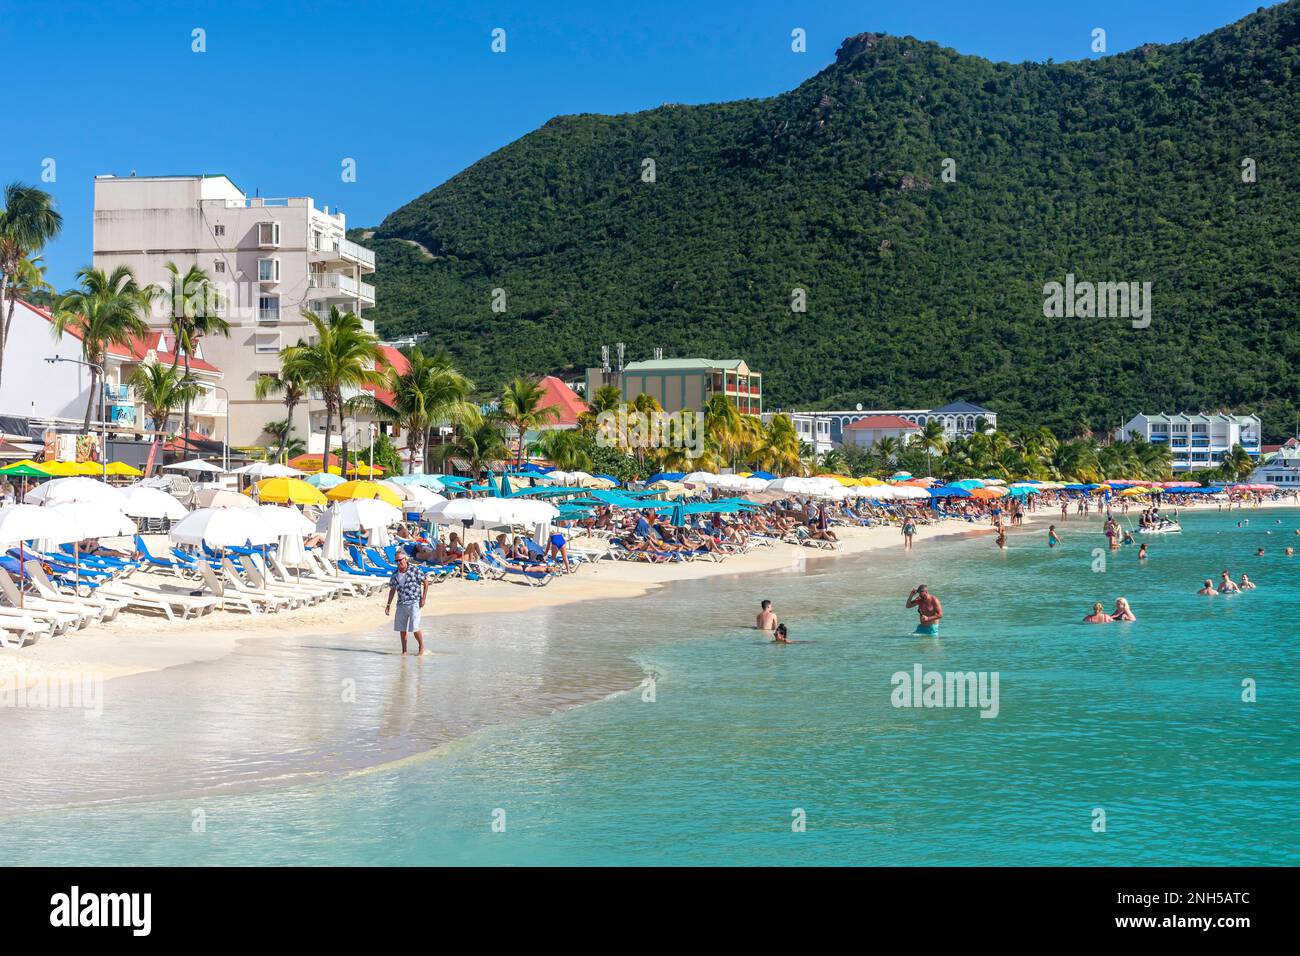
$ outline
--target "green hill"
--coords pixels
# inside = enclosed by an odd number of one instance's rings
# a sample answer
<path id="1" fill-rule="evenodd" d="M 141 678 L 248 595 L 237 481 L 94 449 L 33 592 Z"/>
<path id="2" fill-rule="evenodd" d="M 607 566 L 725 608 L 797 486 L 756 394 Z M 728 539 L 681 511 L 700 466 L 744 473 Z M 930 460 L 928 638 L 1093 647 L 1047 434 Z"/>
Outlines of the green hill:
<path id="1" fill-rule="evenodd" d="M 517 373 L 537 374 L 597 364 L 600 343 L 627 342 L 630 361 L 661 345 L 666 355 L 741 356 L 764 373 L 767 406 L 922 407 L 963 397 L 995 408 L 1004 424 L 1112 427 L 1137 411 L 1234 409 L 1263 415 L 1267 440 L 1294 431 L 1300 393 L 1300 3 L 1268 8 L 1199 39 L 1067 64 L 995 63 L 916 40 L 862 33 L 843 42 L 834 63 L 789 93 L 769 99 L 662 108 L 628 116 L 560 116 L 389 215 L 368 242 L 380 254 L 377 319 L 383 334 L 431 331 L 485 388 Z M 1045 318 L 1043 286 L 1071 273 L 1081 281 L 1152 282 L 1151 327 L 1136 330 L 1123 318 Z M 790 311 L 793 289 L 807 290 L 807 312 Z M 507 312 L 491 311 L 492 289 L 505 289 Z M 1244 158 L 1257 164 L 1257 182 L 1242 182 Z M 646 157 L 655 160 L 656 182 L 641 181 Z M 955 160 L 955 182 L 941 177 L 946 158 Z"/>

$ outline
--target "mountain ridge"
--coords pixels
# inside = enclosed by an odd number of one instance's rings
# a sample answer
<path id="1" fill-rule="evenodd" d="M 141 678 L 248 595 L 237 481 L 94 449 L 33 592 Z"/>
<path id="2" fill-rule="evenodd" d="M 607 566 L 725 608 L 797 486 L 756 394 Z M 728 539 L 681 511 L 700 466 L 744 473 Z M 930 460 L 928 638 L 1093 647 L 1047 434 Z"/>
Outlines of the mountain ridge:
<path id="1" fill-rule="evenodd" d="M 1300 315 L 1295 298 L 1300 180 L 1294 162 L 1300 113 L 1300 16 L 1295 1 L 1263 10 L 1198 38 L 1069 63 L 995 63 L 920 40 L 868 32 L 845 38 L 831 63 L 792 90 L 773 97 L 625 113 L 560 115 L 388 215 L 368 243 L 381 255 L 376 316 L 385 335 L 429 330 L 485 388 L 518 373 L 566 372 L 596 363 L 600 344 L 625 341 L 632 360 L 661 345 L 669 355 L 743 357 L 764 374 L 767 406 L 919 407 L 964 397 L 996 409 L 1003 424 L 1112 427 L 1138 411 L 1231 407 L 1262 414 L 1270 440 L 1292 431 L 1300 404 Z M 1043 317 L 1043 286 L 1069 274 L 1091 281 L 1151 281 L 1155 290 L 1152 328 L 1141 331 L 1118 319 L 1054 321 Z M 506 313 L 491 312 L 493 289 L 505 289 Z M 1258 182 L 1242 182 L 1244 159 L 1258 163 Z M 806 290 L 807 312 L 789 309 L 795 289 Z M 645 159 L 654 159 L 655 182 L 642 182 Z M 944 180 L 944 159 L 955 163 L 955 182 Z"/>

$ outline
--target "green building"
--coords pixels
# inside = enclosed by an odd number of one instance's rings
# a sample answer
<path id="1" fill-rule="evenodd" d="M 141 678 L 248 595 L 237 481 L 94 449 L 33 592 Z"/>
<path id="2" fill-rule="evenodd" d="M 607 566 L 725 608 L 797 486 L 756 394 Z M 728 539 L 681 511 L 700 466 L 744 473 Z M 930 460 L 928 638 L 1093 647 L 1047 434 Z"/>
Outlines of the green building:
<path id="1" fill-rule="evenodd" d="M 752 371 L 743 360 L 717 360 L 692 358 L 640 361 L 627 364 L 621 373 L 589 367 L 586 377 L 586 394 L 589 400 L 603 385 L 612 384 L 619 386 L 625 401 L 631 401 L 643 393 L 654 397 L 668 413 L 687 409 L 699 411 L 712 396 L 722 393 L 743 414 L 762 415 L 762 379 L 760 373 Z"/>

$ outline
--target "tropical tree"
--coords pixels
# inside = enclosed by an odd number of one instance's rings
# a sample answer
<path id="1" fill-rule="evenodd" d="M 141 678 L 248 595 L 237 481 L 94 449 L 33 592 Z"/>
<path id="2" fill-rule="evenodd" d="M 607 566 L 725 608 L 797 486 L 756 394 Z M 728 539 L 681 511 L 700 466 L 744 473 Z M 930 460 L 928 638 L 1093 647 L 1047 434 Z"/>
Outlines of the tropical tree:
<path id="1" fill-rule="evenodd" d="M 320 391 L 326 406 L 325 439 L 322 466 L 327 466 L 328 449 L 332 446 L 334 417 L 339 416 L 341 434 L 345 391 L 358 390 L 368 385 L 382 385 L 384 376 L 374 369 L 380 355 L 376 338 L 364 328 L 359 317 L 332 306 L 328 317 L 321 317 L 306 309 L 300 314 L 312 325 L 313 333 L 311 341 L 290 346 L 281 351 L 281 366 L 284 377 Z M 346 457 L 346 434 L 342 451 Z"/>
<path id="2" fill-rule="evenodd" d="M 191 357 L 196 353 L 198 341 L 203 337 L 213 335 L 230 336 L 230 326 L 220 313 L 223 300 L 208 274 L 195 264 L 182 275 L 177 265 L 169 260 L 164 266 L 170 276 L 168 287 L 156 289 L 156 297 L 163 302 L 175 344 L 172 368 L 183 361 L 186 378 L 190 376 Z M 186 402 L 183 412 L 182 435 L 188 436 L 190 428 L 190 402 Z"/>
<path id="3" fill-rule="evenodd" d="M 734 467 L 735 461 L 744 443 L 745 433 L 742 421 L 742 416 L 736 406 L 722 394 L 714 394 L 706 401 L 703 408 L 705 436 L 717 447 L 721 457 Z"/>
<path id="4" fill-rule="evenodd" d="M 431 427 L 442 424 L 457 426 L 474 425 L 481 417 L 478 406 L 468 400 L 475 386 L 456 369 L 449 354 L 443 351 L 427 356 L 417 345 L 408 356 L 408 368 L 400 374 L 393 365 L 387 368 L 385 388 L 393 397 L 390 404 L 374 397 L 368 403 L 383 419 L 397 424 L 407 431 L 410 451 L 409 468 L 413 472 L 418 461 L 424 470 Z"/>
<path id="5" fill-rule="evenodd" d="M 931 419 L 916 433 L 912 435 L 910 443 L 927 454 L 927 474 L 931 473 L 931 460 L 934 455 L 941 455 L 945 452 L 948 443 L 941 422 Z"/>
<path id="6" fill-rule="evenodd" d="M 805 453 L 792 420 L 788 415 L 778 414 L 773 416 L 766 427 L 759 425 L 762 430 L 762 437 L 752 453 L 752 460 L 757 469 L 778 473 L 791 473 L 803 470 Z"/>
<path id="7" fill-rule="evenodd" d="M 1232 447 L 1220 466 L 1221 471 L 1225 479 L 1239 481 L 1248 477 L 1257 468 L 1257 461 L 1238 443 Z"/>
<path id="8" fill-rule="evenodd" d="M 538 429 L 558 418 L 560 412 L 553 406 L 544 406 L 545 391 L 538 383 L 522 378 L 517 378 L 508 384 L 503 392 L 500 405 L 502 419 L 516 431 L 516 463 L 522 461 L 526 431 Z"/>
<path id="9" fill-rule="evenodd" d="M 4 189 L 4 207 L 0 212 L 0 309 L 4 310 L 0 318 L 0 379 L 3 374 L 3 360 L 18 295 L 15 278 L 20 269 L 20 263 L 39 251 L 48 242 L 59 234 L 62 224 L 62 216 L 54 209 L 52 197 L 44 191 L 15 181 Z"/>
<path id="10" fill-rule="evenodd" d="M 200 393 L 200 386 L 175 367 L 152 361 L 137 366 L 130 379 L 129 383 L 136 400 L 141 406 L 154 434 L 152 442 L 156 446 L 162 442 L 169 417 L 175 409 L 181 408 Z M 150 472 L 154 462 L 161 459 L 155 452 L 150 454 Z"/>
<path id="11" fill-rule="evenodd" d="M 542 432 L 537 439 L 528 446 L 528 453 L 542 457 L 552 462 L 558 469 L 566 471 L 591 471 L 594 466 L 591 451 L 591 440 L 575 429 L 549 429 Z"/>
<path id="12" fill-rule="evenodd" d="M 496 463 L 505 461 L 511 454 L 505 435 L 504 422 L 498 415 L 480 416 L 478 421 L 456 429 L 451 441 L 433 448 L 429 456 L 443 466 L 450 457 L 462 458 L 469 462 L 472 474 L 476 477 L 486 468 Z"/>
<path id="13" fill-rule="evenodd" d="M 139 286 L 132 271 L 124 265 L 119 265 L 107 276 L 104 271 L 88 267 L 81 269 L 77 274 L 81 287 L 65 293 L 59 298 L 53 317 L 53 332 L 57 339 L 69 331 L 81 338 L 83 360 L 89 365 L 91 387 L 82 430 L 89 431 L 92 410 L 102 387 L 101 378 L 108 348 L 113 345 L 128 346 L 132 339 L 146 335 L 149 327 L 141 316 L 147 312 L 153 293 L 152 288 Z"/>

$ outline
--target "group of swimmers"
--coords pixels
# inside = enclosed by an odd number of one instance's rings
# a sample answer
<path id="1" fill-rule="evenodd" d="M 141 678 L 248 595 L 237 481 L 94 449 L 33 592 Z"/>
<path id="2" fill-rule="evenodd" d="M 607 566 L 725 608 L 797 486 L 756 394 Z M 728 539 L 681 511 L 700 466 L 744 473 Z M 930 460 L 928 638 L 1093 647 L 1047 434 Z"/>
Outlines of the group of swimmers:
<path id="1" fill-rule="evenodd" d="M 1202 588 L 1196 593 L 1205 596 L 1212 596 L 1218 594 L 1231 594 L 1256 589 L 1256 585 L 1250 580 L 1248 574 L 1242 573 L 1240 582 L 1234 582 L 1229 572 L 1225 569 L 1221 574 L 1220 584 L 1216 588 L 1212 579 L 1205 579 Z"/>
<path id="2" fill-rule="evenodd" d="M 1101 602 L 1094 603 L 1092 613 L 1083 617 L 1083 622 L 1092 624 L 1119 622 L 1132 622 L 1137 620 L 1126 598 L 1117 597 L 1114 609 L 1110 614 L 1106 613 Z"/>

